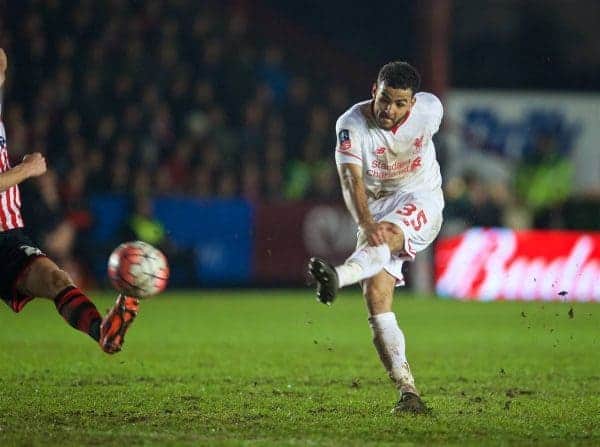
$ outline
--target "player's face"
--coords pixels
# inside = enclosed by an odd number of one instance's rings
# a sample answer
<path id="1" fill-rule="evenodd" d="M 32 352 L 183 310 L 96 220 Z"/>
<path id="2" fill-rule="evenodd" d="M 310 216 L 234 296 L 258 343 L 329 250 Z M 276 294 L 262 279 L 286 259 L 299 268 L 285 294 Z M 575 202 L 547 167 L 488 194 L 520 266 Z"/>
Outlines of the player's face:
<path id="1" fill-rule="evenodd" d="M 373 110 L 376 122 L 382 128 L 388 130 L 392 128 L 403 120 L 410 111 L 415 102 L 412 89 L 398 89 L 387 86 L 382 82 L 375 86 L 374 84 L 372 94 L 374 99 L 373 106 Z"/>

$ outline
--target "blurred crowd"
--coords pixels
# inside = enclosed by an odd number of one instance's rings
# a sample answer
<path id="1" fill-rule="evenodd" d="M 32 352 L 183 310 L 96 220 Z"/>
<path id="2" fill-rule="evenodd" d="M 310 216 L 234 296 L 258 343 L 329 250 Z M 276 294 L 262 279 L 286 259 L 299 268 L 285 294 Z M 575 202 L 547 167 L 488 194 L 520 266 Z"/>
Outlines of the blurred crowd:
<path id="1" fill-rule="evenodd" d="M 335 120 L 351 103 L 344 85 L 316 78 L 281 47 L 264 41 L 254 33 L 243 10 L 208 2 L 150 0 L 146 2 L 33 0 L 2 5 L 0 44 L 8 53 L 9 67 L 4 98 L 3 119 L 7 128 L 11 159 L 15 163 L 26 153 L 38 151 L 46 156 L 49 166 L 48 176 L 23 184 L 25 218 L 41 245 L 76 276 L 79 264 L 71 260 L 88 256 L 86 232 L 94 222 L 85 203 L 95 193 L 128 194 L 136 201 L 150 195 L 186 195 L 199 198 L 244 198 L 251 201 L 322 199 L 339 199 L 339 188 L 332 156 Z"/>
<path id="2" fill-rule="evenodd" d="M 87 209 L 87 198 L 96 193 L 126 194 L 142 204 L 149 195 L 184 195 L 200 198 L 243 198 L 251 201 L 298 200 L 341 200 L 333 156 L 335 118 L 361 97 L 350 97 L 346 84 L 305 66 L 296 52 L 262 37 L 241 7 L 234 3 L 151 0 L 143 2 L 34 0 L 10 3 L 0 0 L 0 46 L 6 49 L 9 61 L 3 112 L 13 164 L 26 153 L 40 151 L 49 162 L 49 175 L 23 184 L 25 218 L 38 241 L 63 264 L 69 264 L 73 251 L 92 251 L 82 236 L 94 221 Z M 462 229 L 472 225 L 525 227 L 536 226 L 567 226 L 554 211 L 564 203 L 565 194 L 540 195 L 528 189 L 528 182 L 512 185 L 487 183 L 479 173 L 470 171 L 446 180 L 448 228 Z M 526 162 L 520 178 L 529 178 L 541 163 L 557 161 L 541 155 Z M 141 221 L 134 210 L 124 227 L 160 229 Z"/>
<path id="3" fill-rule="evenodd" d="M 596 208 L 584 202 L 580 206 L 571 196 L 574 171 L 571 159 L 557 150 L 554 138 L 540 135 L 530 154 L 517 162 L 505 163 L 511 171 L 508 179 L 486 174 L 474 166 L 466 169 L 458 175 L 447 175 L 445 186 L 446 209 L 443 234 L 455 234 L 471 227 L 505 227 L 515 229 L 594 229 L 598 224 Z M 571 207 L 582 208 L 588 215 L 568 211 Z"/>
<path id="4" fill-rule="evenodd" d="M 292 58 L 279 46 L 261 42 L 253 35 L 244 12 L 208 6 L 201 2 L 166 1 L 130 2 L 64 2 L 48 0 L 12 4 L 3 18 L 1 38 L 9 57 L 10 71 L 8 76 L 5 115 L 12 157 L 17 160 L 26 152 L 39 151 L 45 154 L 58 179 L 63 198 L 69 207 L 95 192 L 174 194 L 185 194 L 197 197 L 243 197 L 251 200 L 294 199 L 338 197 L 337 182 L 331 156 L 335 138 L 333 129 L 336 117 L 350 104 L 343 86 L 318 82 L 289 63 Z"/>
<path id="5" fill-rule="evenodd" d="M 484 227 L 505 227 L 515 229 L 545 229 L 600 230 L 600 195 L 594 189 L 584 193 L 574 191 L 576 171 L 572 153 L 574 148 L 575 132 L 565 131 L 565 126 L 551 119 L 550 125 L 539 126 L 532 123 L 528 128 L 528 137 L 522 145 L 518 158 L 495 153 L 493 141 L 469 142 L 469 138 L 464 139 L 465 150 L 460 154 L 454 154 L 456 166 L 464 166 L 458 171 L 448 168 L 445 173 L 445 194 L 446 204 L 443 234 L 455 234 L 473 226 Z M 477 158 L 469 162 L 464 159 L 473 158 Z M 471 130 L 459 129 L 464 133 Z"/>

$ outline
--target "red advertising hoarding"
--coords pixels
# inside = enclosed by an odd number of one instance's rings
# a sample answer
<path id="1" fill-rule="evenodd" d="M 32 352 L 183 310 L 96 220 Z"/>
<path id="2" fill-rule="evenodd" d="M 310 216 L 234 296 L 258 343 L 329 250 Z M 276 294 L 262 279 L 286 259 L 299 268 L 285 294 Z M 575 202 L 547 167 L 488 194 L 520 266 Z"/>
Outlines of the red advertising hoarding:
<path id="1" fill-rule="evenodd" d="M 254 267 L 253 278 L 259 282 L 272 283 L 301 283 L 306 281 L 307 261 L 312 256 L 321 256 L 336 264 L 342 262 L 354 251 L 357 227 L 347 210 L 341 204 L 313 203 L 271 203 L 258 205 L 255 210 Z"/>
<path id="2" fill-rule="evenodd" d="M 455 237 L 439 240 L 436 245 L 435 256 L 435 274 L 436 290 L 439 295 L 466 299 L 489 300 L 549 300 L 600 301 L 600 233 L 592 233 L 557 231 L 515 231 L 507 229 L 487 229 L 475 228 Z"/>

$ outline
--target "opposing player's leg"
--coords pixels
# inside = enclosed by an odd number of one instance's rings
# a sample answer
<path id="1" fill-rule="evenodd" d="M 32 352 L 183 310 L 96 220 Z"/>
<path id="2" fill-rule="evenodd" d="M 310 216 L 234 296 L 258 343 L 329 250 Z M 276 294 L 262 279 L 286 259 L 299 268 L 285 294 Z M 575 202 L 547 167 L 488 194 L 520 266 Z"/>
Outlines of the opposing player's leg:
<path id="1" fill-rule="evenodd" d="M 99 342 L 102 349 L 107 353 L 111 354 L 121 351 L 125 334 L 128 329 L 137 315 L 139 308 L 139 301 L 136 297 L 131 297 L 120 294 L 115 303 L 103 320 L 101 325 L 100 338 Z"/>
<path id="2" fill-rule="evenodd" d="M 43 255 L 33 260 L 22 272 L 15 285 L 16 291 L 21 297 L 39 297 L 52 299 L 59 313 L 72 327 L 87 334 L 98 342 L 100 335 L 100 327 L 101 317 L 95 306 L 81 290 L 74 285 L 69 275 L 58 267 L 53 261 Z"/>
<path id="3" fill-rule="evenodd" d="M 405 340 L 404 335 L 397 322 L 396 317 L 392 309 L 393 294 L 398 278 L 385 270 L 381 272 L 363 282 L 363 293 L 369 314 L 369 322 L 373 335 L 373 342 L 381 360 L 390 378 L 400 393 L 400 399 L 393 411 L 399 412 L 424 413 L 426 409 L 415 386 L 414 381 L 405 352 Z"/>
<path id="4" fill-rule="evenodd" d="M 103 350 L 108 353 L 118 352 L 121 348 L 125 333 L 137 314 L 138 306 L 137 299 L 119 296 L 115 304 L 103 320 L 96 307 L 86 294 L 73 283 L 69 275 L 58 267 L 53 261 L 44 256 L 39 256 L 31 262 L 20 274 L 15 284 L 15 289 L 18 295 L 28 300 L 32 297 L 52 298 L 59 313 L 72 327 L 85 333 L 98 342 Z"/>

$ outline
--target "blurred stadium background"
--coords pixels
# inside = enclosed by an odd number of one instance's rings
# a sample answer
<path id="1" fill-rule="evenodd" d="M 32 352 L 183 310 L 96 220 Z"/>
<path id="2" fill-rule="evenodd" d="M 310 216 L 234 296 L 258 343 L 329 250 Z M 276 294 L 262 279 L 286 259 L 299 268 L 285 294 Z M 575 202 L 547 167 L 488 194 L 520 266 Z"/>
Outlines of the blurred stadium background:
<path id="1" fill-rule="evenodd" d="M 46 176 L 22 184 L 24 214 L 30 233 L 86 288 L 106 287 L 105 262 L 112 248 L 125 239 L 142 239 L 161 247 L 172 262 L 172 288 L 302 286 L 307 256 L 321 255 L 339 262 L 353 250 L 355 226 L 343 207 L 332 154 L 335 118 L 352 104 L 367 97 L 379 66 L 396 58 L 412 62 L 423 74 L 423 89 L 438 94 L 445 104 L 445 120 L 435 142 L 445 181 L 447 204 L 441 242 L 409 269 L 409 287 L 425 293 L 437 289 L 440 294 L 484 298 L 565 298 L 600 301 L 600 291 L 595 283 L 600 267 L 600 49 L 600 2 L 580 0 L 497 0 L 482 6 L 477 0 L 397 1 L 382 8 L 348 2 L 206 1 L 171 0 L 121 1 L 0 0 L 0 45 L 8 52 L 9 64 L 3 111 L 13 162 L 32 150 L 46 154 L 50 169 Z M 513 247 L 504 270 L 491 271 L 482 260 L 493 258 L 501 245 Z M 460 265 L 472 265 L 481 260 L 469 281 L 449 284 L 448 276 L 459 277 Z M 526 281 L 553 284 L 544 291 L 514 291 Z M 494 284 L 512 272 L 513 286 L 501 292 Z M 586 279 L 577 293 L 571 292 L 575 276 Z M 511 229 L 503 231 L 472 230 L 479 227 Z"/>
<path id="2" fill-rule="evenodd" d="M 146 303 L 121 355 L 108 358 L 84 336 L 62 323 L 49 302 L 35 299 L 19 316 L 0 310 L 0 445 L 179 445 L 252 446 L 545 445 L 600 445 L 599 316 L 595 305 L 564 300 L 600 301 L 600 2 L 593 0 L 397 0 L 393 2 L 157 0 L 0 0 L 0 45 L 8 52 L 9 70 L 2 109 L 13 163 L 33 150 L 45 153 L 50 169 L 45 176 L 22 183 L 23 212 L 29 232 L 85 289 L 108 289 L 91 293 L 100 310 L 115 300 L 105 277 L 109 251 L 126 239 L 143 239 L 165 250 L 172 267 L 171 291 Z M 423 73 L 423 89 L 438 94 L 446 107 L 443 125 L 435 140 L 447 201 L 443 231 L 434 247 L 408 267 L 408 287 L 398 292 L 397 310 L 415 377 L 432 415 L 395 417 L 388 413 L 396 396 L 375 354 L 358 289 L 346 290 L 332 308 L 316 304 L 303 274 L 310 254 L 341 261 L 353 250 L 356 229 L 342 203 L 333 157 L 335 120 L 347 107 L 367 97 L 380 65 L 396 58 L 410 61 Z M 561 301 L 480 303 L 430 299 L 433 294 L 486 300 L 513 299 Z"/>

